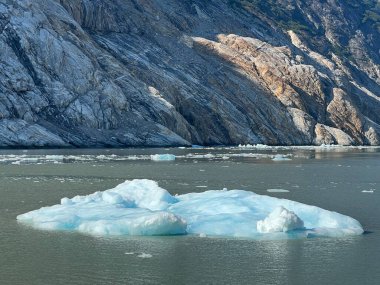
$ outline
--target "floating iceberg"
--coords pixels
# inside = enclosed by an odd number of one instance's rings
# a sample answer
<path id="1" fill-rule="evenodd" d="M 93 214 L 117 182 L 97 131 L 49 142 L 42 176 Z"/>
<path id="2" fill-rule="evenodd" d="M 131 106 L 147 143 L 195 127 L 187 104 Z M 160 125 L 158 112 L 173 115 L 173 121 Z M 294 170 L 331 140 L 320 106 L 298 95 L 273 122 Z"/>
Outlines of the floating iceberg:
<path id="1" fill-rule="evenodd" d="M 267 192 L 272 193 L 287 193 L 291 191 L 284 189 L 283 189 L 267 189 Z"/>
<path id="2" fill-rule="evenodd" d="M 288 156 L 290 155 L 287 155 L 277 154 L 271 159 L 274 161 L 287 161 L 291 160 Z"/>
<path id="3" fill-rule="evenodd" d="M 40 229 L 51 230 L 70 230 L 95 235 L 167 235 L 190 234 L 206 236 L 220 236 L 243 237 L 258 239 L 289 238 L 303 238 L 321 236 L 337 237 L 348 235 L 359 235 L 363 233 L 363 229 L 359 222 L 350 217 L 334 212 L 288 200 L 265 196 L 242 190 L 213 190 L 200 193 L 192 193 L 175 196 L 170 195 L 165 189 L 159 187 L 155 181 L 147 180 L 132 180 L 123 183 L 112 189 L 83 196 L 77 196 L 71 199 L 63 198 L 61 204 L 43 208 L 20 215 L 16 218 L 21 222 Z"/>
<path id="4" fill-rule="evenodd" d="M 245 148 L 252 149 L 250 148 L 261 149 L 271 149 L 272 147 L 273 146 L 269 146 L 264 144 L 257 144 L 253 145 L 249 144 L 244 145 L 240 144 L 239 143 L 238 148 Z"/>
<path id="5" fill-rule="evenodd" d="M 151 160 L 156 161 L 174 161 L 176 158 L 176 156 L 172 154 L 154 154 L 156 155 L 151 155 Z"/>
<path id="6" fill-rule="evenodd" d="M 153 257 L 152 254 L 144 253 L 139 254 L 137 257 L 142 258 L 152 258 Z"/>

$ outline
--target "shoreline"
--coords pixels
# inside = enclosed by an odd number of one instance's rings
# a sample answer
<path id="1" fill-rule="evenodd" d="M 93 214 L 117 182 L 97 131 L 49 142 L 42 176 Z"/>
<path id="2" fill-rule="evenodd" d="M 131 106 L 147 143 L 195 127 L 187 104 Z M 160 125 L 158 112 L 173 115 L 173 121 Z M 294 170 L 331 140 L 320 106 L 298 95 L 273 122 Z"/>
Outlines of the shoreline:
<path id="1" fill-rule="evenodd" d="M 108 149 L 123 150 L 152 149 L 255 149 L 262 150 L 269 149 L 267 150 L 276 149 L 335 149 L 339 148 L 360 149 L 380 148 L 380 145 L 337 145 L 333 144 L 311 145 L 272 145 L 258 144 L 254 145 L 248 144 L 244 145 L 238 144 L 240 145 L 207 145 L 203 146 L 199 145 L 185 146 L 181 145 L 165 146 L 143 146 L 145 145 L 137 146 L 70 146 L 45 146 L 32 147 L 24 146 L 10 146 L 6 147 L 0 146 L 0 151 L 15 150 L 82 150 L 95 149 L 104 150 Z"/>

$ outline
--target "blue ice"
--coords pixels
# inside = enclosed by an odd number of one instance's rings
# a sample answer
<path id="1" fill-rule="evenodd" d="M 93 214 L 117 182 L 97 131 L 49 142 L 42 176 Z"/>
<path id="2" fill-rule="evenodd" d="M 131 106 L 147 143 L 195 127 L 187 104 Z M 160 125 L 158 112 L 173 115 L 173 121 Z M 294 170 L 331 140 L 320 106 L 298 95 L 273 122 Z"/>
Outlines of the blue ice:
<path id="1" fill-rule="evenodd" d="M 154 154 L 156 155 L 151 155 L 151 160 L 156 161 L 174 161 L 176 158 L 176 156 L 172 154 Z"/>
<path id="2" fill-rule="evenodd" d="M 363 228 L 357 220 L 345 215 L 289 200 L 260 195 L 248 191 L 238 190 L 217 190 L 173 196 L 166 190 L 160 187 L 157 182 L 145 179 L 126 181 L 112 189 L 83 196 L 77 196 L 73 198 L 62 198 L 60 204 L 35 210 L 18 216 L 17 219 L 21 222 L 42 230 L 69 230 L 97 236 L 118 235 L 167 235 L 190 234 L 208 236 L 240 237 L 258 239 L 302 238 L 323 236 L 330 237 L 338 237 L 350 235 L 359 235 L 363 233 Z"/>

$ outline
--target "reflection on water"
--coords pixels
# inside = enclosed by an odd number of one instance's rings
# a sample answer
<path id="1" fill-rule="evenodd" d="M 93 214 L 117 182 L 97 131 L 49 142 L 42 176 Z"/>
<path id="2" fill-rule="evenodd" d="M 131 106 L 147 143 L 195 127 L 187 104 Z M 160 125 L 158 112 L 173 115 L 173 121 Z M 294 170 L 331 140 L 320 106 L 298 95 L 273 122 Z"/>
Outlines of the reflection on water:
<path id="1" fill-rule="evenodd" d="M 50 157 L 51 161 L 14 164 L 0 160 L 0 284 L 333 284 L 377 284 L 380 277 L 380 222 L 378 212 L 380 200 L 380 149 L 358 149 L 348 148 L 344 150 L 290 149 L 209 148 L 199 149 L 60 150 L 1 151 L 0 158 L 23 155 L 44 157 L 53 155 L 81 157 L 85 155 L 95 159 L 86 161 L 70 160 L 53 163 L 61 157 Z M 134 178 L 146 178 L 156 180 L 172 193 L 200 192 L 210 189 L 241 189 L 315 205 L 351 216 L 359 220 L 370 234 L 357 237 L 338 239 L 287 240 L 263 241 L 185 236 L 169 237 L 144 237 L 98 238 L 72 233 L 38 231 L 18 224 L 15 219 L 16 215 L 44 206 L 58 203 L 60 198 L 87 194 L 111 188 L 125 180 Z M 172 162 L 154 162 L 147 158 L 156 153 L 170 153 L 181 157 Z M 291 161 L 271 161 L 275 154 L 291 155 Z M 286 189 L 290 192 L 267 192 L 267 189 Z M 146 160 L 124 159 L 131 156 L 146 157 Z M 138 258 L 141 253 L 150 254 L 151 258 Z M 104 159 L 111 156 L 122 159 Z"/>

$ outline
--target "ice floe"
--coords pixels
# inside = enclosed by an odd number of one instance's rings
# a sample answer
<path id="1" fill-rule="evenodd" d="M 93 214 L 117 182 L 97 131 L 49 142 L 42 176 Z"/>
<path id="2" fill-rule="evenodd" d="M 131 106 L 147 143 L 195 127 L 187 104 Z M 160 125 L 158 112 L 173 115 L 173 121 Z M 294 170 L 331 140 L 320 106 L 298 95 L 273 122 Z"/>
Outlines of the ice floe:
<path id="1" fill-rule="evenodd" d="M 274 147 L 263 144 L 258 144 L 254 145 L 248 144 L 244 145 L 240 144 L 237 146 L 240 148 L 247 148 L 252 149 L 250 148 L 261 149 L 270 149 Z"/>
<path id="2" fill-rule="evenodd" d="M 284 189 L 277 189 L 273 188 L 275 189 L 267 189 L 267 192 L 272 193 L 287 193 L 291 191 Z"/>
<path id="3" fill-rule="evenodd" d="M 274 161 L 287 161 L 292 160 L 288 157 L 291 155 L 287 155 L 277 154 L 271 159 Z"/>
<path id="4" fill-rule="evenodd" d="M 154 256 L 152 254 L 146 253 L 142 253 L 140 254 L 136 257 L 143 258 L 151 258 Z"/>
<path id="5" fill-rule="evenodd" d="M 93 235 L 167 235 L 190 234 L 206 236 L 219 236 L 242 237 L 257 239 L 290 238 L 301 238 L 321 236 L 336 237 L 348 235 L 359 235 L 363 233 L 363 228 L 357 220 L 341 214 L 289 200 L 260 195 L 248 191 L 238 190 L 213 190 L 200 193 L 192 193 L 173 196 L 154 181 L 148 180 L 131 180 L 123 183 L 112 189 L 83 196 L 77 196 L 73 198 L 63 198 L 60 204 L 35 210 L 18 216 L 19 221 L 39 229 L 50 230 L 65 230 L 76 231 Z"/>
<path id="6" fill-rule="evenodd" d="M 360 192 L 365 193 L 374 193 L 374 190 L 370 189 L 372 190 L 363 190 Z"/>
<path id="7" fill-rule="evenodd" d="M 172 154 L 155 154 L 150 156 L 151 160 L 156 161 L 174 161 L 176 158 L 176 156 Z"/>
<path id="8" fill-rule="evenodd" d="M 242 149 L 269 150 L 304 150 L 327 151 L 345 151 L 355 149 L 359 149 L 374 150 L 380 148 L 380 146 L 357 146 L 326 144 L 317 145 L 289 146 L 271 146 L 263 144 L 259 144 L 253 145 L 249 144 L 243 145 L 241 144 L 236 147 L 232 147 L 238 149 Z"/>

